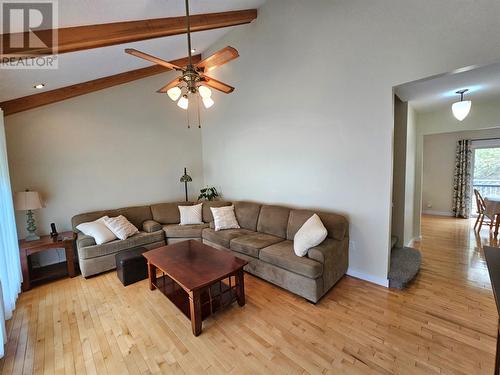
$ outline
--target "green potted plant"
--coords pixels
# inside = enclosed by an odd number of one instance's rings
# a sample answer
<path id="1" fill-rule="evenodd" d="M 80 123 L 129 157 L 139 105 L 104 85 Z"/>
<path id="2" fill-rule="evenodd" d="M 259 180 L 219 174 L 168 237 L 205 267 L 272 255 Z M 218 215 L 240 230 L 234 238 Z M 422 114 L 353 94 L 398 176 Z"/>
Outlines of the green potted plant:
<path id="1" fill-rule="evenodd" d="M 220 196 L 215 187 L 210 187 L 208 186 L 200 190 L 200 194 L 198 198 L 198 200 L 204 199 L 205 200 L 211 201 L 216 199 L 216 198 Z"/>

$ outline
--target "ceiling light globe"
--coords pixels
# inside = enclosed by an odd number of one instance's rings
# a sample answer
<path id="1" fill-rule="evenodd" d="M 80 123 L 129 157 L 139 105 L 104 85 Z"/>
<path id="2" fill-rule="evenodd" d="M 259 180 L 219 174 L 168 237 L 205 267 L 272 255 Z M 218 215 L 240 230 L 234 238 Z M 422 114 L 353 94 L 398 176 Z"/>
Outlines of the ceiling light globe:
<path id="1" fill-rule="evenodd" d="M 467 117 L 470 112 L 471 108 L 471 101 L 459 101 L 461 102 L 457 102 L 452 105 L 452 111 L 454 116 L 457 120 L 462 121 Z"/>
<path id="2" fill-rule="evenodd" d="M 185 110 L 187 110 L 189 105 L 189 101 L 187 95 L 183 95 L 178 102 L 177 105 L 181 108 Z"/>
<path id="3" fill-rule="evenodd" d="M 214 104 L 214 100 L 209 97 L 205 98 L 202 99 L 202 100 L 205 108 L 207 109 L 213 106 Z"/>
<path id="4" fill-rule="evenodd" d="M 200 95 L 203 99 L 208 98 L 210 98 L 212 94 L 212 92 L 208 87 L 201 85 L 203 86 L 199 86 L 198 90 Z"/>
<path id="5" fill-rule="evenodd" d="M 178 100 L 181 95 L 181 89 L 178 87 L 172 87 L 174 88 L 170 88 L 167 92 L 168 97 L 169 96 L 171 100 L 176 101 Z"/>

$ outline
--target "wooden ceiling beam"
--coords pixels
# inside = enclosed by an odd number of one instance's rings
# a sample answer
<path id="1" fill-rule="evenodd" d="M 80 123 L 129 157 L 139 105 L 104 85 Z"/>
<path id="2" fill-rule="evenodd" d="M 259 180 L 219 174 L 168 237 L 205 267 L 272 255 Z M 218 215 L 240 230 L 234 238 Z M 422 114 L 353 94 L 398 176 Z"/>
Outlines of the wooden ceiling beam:
<path id="1" fill-rule="evenodd" d="M 164 37 L 186 33 L 186 16 L 101 24 L 70 27 L 57 29 L 58 35 L 57 50 L 58 54 L 102 47 L 133 42 L 155 38 Z M 191 31 L 196 32 L 247 24 L 257 18 L 257 9 L 252 9 L 244 10 L 214 13 L 190 15 Z M 51 48 L 44 47 L 35 50 L 11 49 L 8 42 L 11 37 L 22 38 L 26 33 L 20 33 L 16 35 L 10 34 L 1 34 L 2 50 L 2 56 L 26 56 L 49 55 L 54 54 Z M 46 35 L 51 35 L 53 29 L 34 32 L 42 40 L 51 40 Z"/>
<path id="2" fill-rule="evenodd" d="M 97 79 L 60 88 L 11 100 L 0 102 L 0 107 L 3 111 L 5 116 L 43 106 L 104 89 L 122 84 L 154 75 L 170 71 L 170 69 L 157 65 L 151 66 Z M 180 66 L 186 66 L 188 62 L 188 57 L 171 61 L 172 64 Z M 201 61 L 201 55 L 196 55 L 192 57 L 193 63 L 197 63 Z"/>

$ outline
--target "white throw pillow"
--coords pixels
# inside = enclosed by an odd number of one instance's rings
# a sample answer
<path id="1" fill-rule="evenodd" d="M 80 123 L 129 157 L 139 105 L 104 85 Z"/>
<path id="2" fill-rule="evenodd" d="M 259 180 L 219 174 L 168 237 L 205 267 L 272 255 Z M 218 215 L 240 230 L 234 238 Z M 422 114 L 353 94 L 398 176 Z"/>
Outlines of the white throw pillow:
<path id="1" fill-rule="evenodd" d="M 210 208 L 212 212 L 214 219 L 214 226 L 215 231 L 226 229 L 239 229 L 240 227 L 236 218 L 234 210 L 234 206 L 214 207 Z"/>
<path id="2" fill-rule="evenodd" d="M 202 217 L 202 203 L 190 206 L 178 206 L 180 214 L 180 225 L 203 224 Z"/>
<path id="3" fill-rule="evenodd" d="M 297 232 L 294 237 L 294 251 L 296 255 L 301 257 L 305 256 L 310 248 L 317 246 L 323 242 L 326 238 L 328 234 L 327 230 L 323 224 L 321 220 L 317 214 L 314 214 L 307 220 Z"/>
<path id="4" fill-rule="evenodd" d="M 116 239 L 117 238 L 113 233 L 113 232 L 109 230 L 105 224 L 105 220 L 108 219 L 108 216 L 104 216 L 92 222 L 88 222 L 79 224 L 76 228 L 77 229 L 86 235 L 93 237 L 97 245 L 99 245 Z"/>
<path id="5" fill-rule="evenodd" d="M 129 237 L 139 232 L 139 230 L 122 215 L 117 216 L 119 217 L 109 218 L 104 219 L 104 223 L 108 229 L 112 231 L 115 236 L 121 240 L 124 240 Z"/>

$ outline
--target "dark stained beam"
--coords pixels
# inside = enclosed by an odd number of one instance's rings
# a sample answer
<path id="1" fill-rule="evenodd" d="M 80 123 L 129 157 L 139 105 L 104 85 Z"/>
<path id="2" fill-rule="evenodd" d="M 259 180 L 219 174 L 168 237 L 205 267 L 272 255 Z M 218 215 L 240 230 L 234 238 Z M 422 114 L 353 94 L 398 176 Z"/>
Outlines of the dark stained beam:
<path id="1" fill-rule="evenodd" d="M 57 29 L 58 34 L 57 53 L 64 53 L 96 48 L 145 40 L 155 38 L 164 37 L 186 33 L 186 16 L 174 17 L 113 23 L 70 27 Z M 190 15 L 191 29 L 194 32 L 247 24 L 257 18 L 257 9 Z M 1 34 L 2 52 L 1 56 L 26 56 L 49 55 L 55 54 L 51 48 L 44 47 L 36 49 L 15 49 L 9 48 L 9 42 L 11 35 L 23 39 L 28 33 L 20 33 L 16 34 Z M 42 30 L 35 33 L 41 40 L 48 41 L 53 30 Z"/>
<path id="2" fill-rule="evenodd" d="M 170 71 L 169 69 L 158 65 L 154 65 L 148 67 L 125 72 L 89 81 L 44 92 L 6 101 L 0 103 L 0 107 L 3 111 L 5 116 L 35 108 L 93 92 L 136 80 L 161 73 Z M 187 65 L 188 57 L 172 61 L 172 64 L 184 67 Z M 201 61 L 201 55 L 196 55 L 192 57 L 193 63 L 197 63 Z"/>

